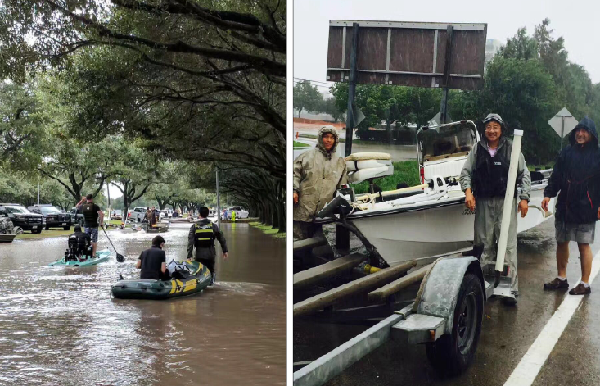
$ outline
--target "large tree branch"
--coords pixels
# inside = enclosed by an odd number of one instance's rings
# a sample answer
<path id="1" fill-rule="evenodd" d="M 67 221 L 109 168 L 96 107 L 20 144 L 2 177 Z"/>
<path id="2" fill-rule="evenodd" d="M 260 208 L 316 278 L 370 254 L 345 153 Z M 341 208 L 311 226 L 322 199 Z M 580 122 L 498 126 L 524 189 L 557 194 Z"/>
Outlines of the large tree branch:
<path id="1" fill-rule="evenodd" d="M 108 28 L 84 16 L 76 14 L 50 0 L 46 0 L 51 7 L 88 27 L 95 29 L 98 34 L 103 37 L 140 44 L 151 48 L 173 53 L 187 53 L 215 59 L 248 64 L 256 68 L 261 68 L 267 73 L 285 78 L 286 72 L 286 65 L 260 56 L 245 53 L 219 49 L 194 46 L 179 40 L 173 43 L 169 43 L 159 42 L 133 35 L 115 32 Z"/>

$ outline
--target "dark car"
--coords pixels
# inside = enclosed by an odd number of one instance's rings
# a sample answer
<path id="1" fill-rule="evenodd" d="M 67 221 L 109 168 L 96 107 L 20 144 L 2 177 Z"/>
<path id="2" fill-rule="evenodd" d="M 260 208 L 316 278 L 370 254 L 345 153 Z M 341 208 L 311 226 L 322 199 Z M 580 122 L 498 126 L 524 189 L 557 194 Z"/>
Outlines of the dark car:
<path id="1" fill-rule="evenodd" d="M 0 215 L 5 215 L 10 218 L 15 227 L 19 227 L 24 230 L 31 230 L 31 232 L 37 234 L 41 233 L 44 225 L 44 216 L 36 213 L 32 213 L 20 204 L 8 204 L 0 203 Z"/>
<path id="2" fill-rule="evenodd" d="M 59 227 L 65 230 L 69 230 L 72 224 L 72 219 L 71 214 L 61 210 L 51 205 L 35 205 L 28 208 L 31 212 L 40 214 L 44 216 L 45 222 L 45 229 L 55 228 Z"/>

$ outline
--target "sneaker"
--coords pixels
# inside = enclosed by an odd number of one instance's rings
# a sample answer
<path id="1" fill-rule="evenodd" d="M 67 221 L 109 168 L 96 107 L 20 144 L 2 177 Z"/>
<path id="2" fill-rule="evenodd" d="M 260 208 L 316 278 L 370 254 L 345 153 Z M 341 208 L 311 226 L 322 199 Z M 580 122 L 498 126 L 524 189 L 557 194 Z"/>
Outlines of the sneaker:
<path id="1" fill-rule="evenodd" d="M 584 287 L 586 286 L 582 283 L 581 283 L 576 286 L 572 288 L 569 292 L 569 294 L 574 295 L 581 295 L 590 294 L 591 292 L 591 287 Z"/>
<path id="2" fill-rule="evenodd" d="M 569 285 L 566 279 L 565 280 L 561 280 L 557 278 L 554 278 L 553 280 L 549 282 L 544 284 L 544 289 L 546 290 L 550 290 L 565 289 L 569 288 Z"/>

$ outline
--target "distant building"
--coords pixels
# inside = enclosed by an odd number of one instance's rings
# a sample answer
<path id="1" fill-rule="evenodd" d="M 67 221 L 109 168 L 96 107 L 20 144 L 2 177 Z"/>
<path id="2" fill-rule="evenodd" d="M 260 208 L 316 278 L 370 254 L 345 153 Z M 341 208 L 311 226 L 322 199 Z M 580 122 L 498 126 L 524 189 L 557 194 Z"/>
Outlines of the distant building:
<path id="1" fill-rule="evenodd" d="M 491 60 L 504 44 L 499 40 L 497 39 L 487 39 L 486 41 L 485 52 L 485 63 L 489 62 Z"/>

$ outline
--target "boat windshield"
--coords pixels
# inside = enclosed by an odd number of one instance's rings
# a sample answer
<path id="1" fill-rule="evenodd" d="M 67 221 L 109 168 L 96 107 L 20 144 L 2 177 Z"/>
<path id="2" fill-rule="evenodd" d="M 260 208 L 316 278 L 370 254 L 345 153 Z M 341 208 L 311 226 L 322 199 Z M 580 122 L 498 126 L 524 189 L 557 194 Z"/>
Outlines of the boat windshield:
<path id="1" fill-rule="evenodd" d="M 420 150 L 422 158 L 425 162 L 450 157 L 466 156 L 476 143 L 476 139 L 473 125 L 466 123 L 461 123 L 456 125 L 442 126 L 439 131 L 431 129 L 422 132 L 419 139 Z"/>

